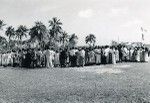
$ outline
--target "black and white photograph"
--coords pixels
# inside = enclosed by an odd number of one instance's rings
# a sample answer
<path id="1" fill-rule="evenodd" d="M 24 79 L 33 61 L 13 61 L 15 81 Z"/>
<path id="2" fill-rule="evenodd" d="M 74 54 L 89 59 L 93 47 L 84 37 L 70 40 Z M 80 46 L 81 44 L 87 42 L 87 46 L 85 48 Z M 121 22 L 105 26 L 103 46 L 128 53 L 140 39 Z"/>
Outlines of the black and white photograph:
<path id="1" fill-rule="evenodd" d="M 0 103 L 150 103 L 150 10 L 150 0 L 0 0 Z"/>

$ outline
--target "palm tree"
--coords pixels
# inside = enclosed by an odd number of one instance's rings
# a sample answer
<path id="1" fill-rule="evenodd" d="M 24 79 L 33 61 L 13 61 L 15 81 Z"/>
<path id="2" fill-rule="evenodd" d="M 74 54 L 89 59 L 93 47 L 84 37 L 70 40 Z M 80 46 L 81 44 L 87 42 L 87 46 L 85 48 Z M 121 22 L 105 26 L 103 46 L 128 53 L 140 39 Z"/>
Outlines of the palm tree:
<path id="1" fill-rule="evenodd" d="M 16 34 L 15 29 L 11 26 L 10 26 L 6 28 L 5 34 L 9 39 L 10 42 L 11 38 L 13 38 Z"/>
<path id="2" fill-rule="evenodd" d="M 1 36 L 0 37 L 0 49 L 2 49 L 6 47 L 8 43 L 6 39 L 7 38 L 5 38 Z"/>
<path id="3" fill-rule="evenodd" d="M 33 41 L 37 40 L 38 41 L 40 46 L 42 46 L 43 41 L 44 43 L 44 38 L 46 37 L 48 33 L 46 32 L 48 32 L 46 26 L 41 22 L 35 22 L 35 26 L 33 26 L 30 30 L 29 34 L 30 36 L 30 40 Z"/>
<path id="4" fill-rule="evenodd" d="M 65 31 L 63 31 L 61 36 L 60 39 L 61 43 L 62 41 L 63 46 L 65 46 L 65 45 L 68 41 L 69 37 L 68 33 Z"/>
<path id="5" fill-rule="evenodd" d="M 86 36 L 85 40 L 86 44 L 89 44 L 89 46 L 95 46 L 96 38 L 94 34 L 88 34 L 90 35 Z"/>
<path id="6" fill-rule="evenodd" d="M 77 42 L 78 38 L 77 35 L 73 34 L 69 37 L 69 47 L 75 47 L 78 41 Z"/>
<path id="7" fill-rule="evenodd" d="M 0 31 L 3 27 L 4 26 L 6 25 L 3 20 L 0 20 Z"/>
<path id="8" fill-rule="evenodd" d="M 9 38 L 8 49 L 10 49 L 10 44 L 11 38 L 13 38 L 16 34 L 15 29 L 11 26 L 10 26 L 6 28 L 5 35 Z"/>
<path id="9" fill-rule="evenodd" d="M 25 37 L 27 37 L 27 34 L 28 30 L 26 26 L 22 25 L 20 25 L 16 31 L 16 36 L 19 41 L 22 42 L 22 38 Z"/>
<path id="10" fill-rule="evenodd" d="M 58 17 L 53 17 L 55 18 L 51 18 L 53 19 L 49 21 L 49 23 L 50 31 L 49 29 L 50 37 L 57 41 L 60 41 L 58 40 L 59 38 L 59 33 L 60 35 L 62 31 L 62 27 L 60 26 L 62 26 L 62 22 L 59 21 L 61 20 L 56 18 Z"/>

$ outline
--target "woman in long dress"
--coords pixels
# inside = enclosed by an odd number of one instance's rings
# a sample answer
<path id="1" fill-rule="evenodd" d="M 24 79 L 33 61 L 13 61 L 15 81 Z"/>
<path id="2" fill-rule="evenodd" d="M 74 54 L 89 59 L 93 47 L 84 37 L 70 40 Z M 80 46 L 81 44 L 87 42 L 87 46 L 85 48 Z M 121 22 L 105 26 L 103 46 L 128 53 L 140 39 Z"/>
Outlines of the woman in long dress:
<path id="1" fill-rule="evenodd" d="M 89 51 L 89 64 L 93 65 L 95 62 L 95 54 L 93 49 Z"/>
<path id="2" fill-rule="evenodd" d="M 131 48 L 129 50 L 129 60 L 130 62 L 134 61 L 133 55 L 134 51 L 134 50 L 135 49 Z"/>
<path id="3" fill-rule="evenodd" d="M 145 61 L 144 58 L 145 52 L 141 47 L 140 50 L 140 62 L 144 62 Z"/>
<path id="4" fill-rule="evenodd" d="M 95 62 L 97 65 L 101 63 L 101 51 L 100 47 L 97 47 L 95 50 Z"/>
<path id="5" fill-rule="evenodd" d="M 60 55 L 58 51 L 56 51 L 56 53 L 54 55 L 54 66 L 57 67 L 60 65 L 59 56 Z"/>
<path id="6" fill-rule="evenodd" d="M 113 46 L 112 51 L 112 64 L 116 64 L 116 53 L 115 55 L 116 51 L 115 53 L 115 48 Z"/>
<path id="7" fill-rule="evenodd" d="M 139 47 L 136 52 L 136 62 L 140 62 L 140 52 Z"/>
<path id="8" fill-rule="evenodd" d="M 148 52 L 148 48 L 145 48 L 145 55 L 144 56 L 145 62 L 148 62 L 149 60 Z"/>
<path id="9" fill-rule="evenodd" d="M 106 60 L 105 49 L 106 48 L 102 47 L 101 52 L 101 62 L 102 64 L 106 64 Z"/>
<path id="10" fill-rule="evenodd" d="M 119 51 L 116 47 L 115 50 L 115 57 L 116 55 L 115 59 L 116 57 L 116 62 L 119 62 Z"/>

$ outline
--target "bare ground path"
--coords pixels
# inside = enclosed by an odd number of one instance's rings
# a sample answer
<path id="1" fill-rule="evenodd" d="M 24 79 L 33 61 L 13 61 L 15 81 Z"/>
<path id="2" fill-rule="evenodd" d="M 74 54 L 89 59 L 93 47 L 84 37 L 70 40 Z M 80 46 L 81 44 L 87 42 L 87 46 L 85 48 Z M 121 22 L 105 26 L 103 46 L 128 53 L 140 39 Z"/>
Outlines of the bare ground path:
<path id="1" fill-rule="evenodd" d="M 65 68 L 43 69 L 34 69 L 12 68 L 8 68 L 10 67 L 5 68 L 1 67 L 0 72 L 0 103 L 150 103 L 150 63 L 121 63 L 123 64 L 111 65 L 90 66 L 82 68 Z"/>

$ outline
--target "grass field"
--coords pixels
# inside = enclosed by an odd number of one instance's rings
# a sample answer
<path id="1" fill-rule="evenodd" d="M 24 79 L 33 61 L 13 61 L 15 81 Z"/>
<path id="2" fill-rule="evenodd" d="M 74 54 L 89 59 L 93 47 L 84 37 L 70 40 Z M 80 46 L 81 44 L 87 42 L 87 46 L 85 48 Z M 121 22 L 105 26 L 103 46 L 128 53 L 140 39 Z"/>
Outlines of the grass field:
<path id="1" fill-rule="evenodd" d="M 33 69 L 13 68 L 9 67 L 5 68 L 1 67 L 0 72 L 0 103 L 150 103 L 150 63 L 121 63 L 123 64 L 112 65 L 90 66 L 82 68 L 64 68 L 44 69 L 46 68 L 40 69 Z"/>

